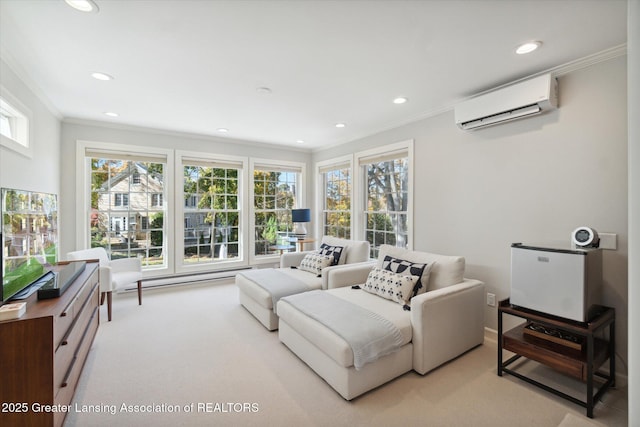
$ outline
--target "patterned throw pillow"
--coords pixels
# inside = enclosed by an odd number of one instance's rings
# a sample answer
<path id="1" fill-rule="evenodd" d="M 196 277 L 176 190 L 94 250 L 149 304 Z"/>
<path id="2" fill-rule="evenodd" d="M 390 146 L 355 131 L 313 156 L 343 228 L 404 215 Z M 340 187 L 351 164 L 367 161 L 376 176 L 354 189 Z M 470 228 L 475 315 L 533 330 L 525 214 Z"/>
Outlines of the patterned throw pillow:
<path id="1" fill-rule="evenodd" d="M 303 259 L 299 267 L 299 269 L 313 273 L 319 276 L 321 275 L 322 269 L 331 265 L 333 258 L 332 256 L 324 255 L 316 253 L 308 253 Z"/>
<path id="2" fill-rule="evenodd" d="M 382 265 L 383 269 L 404 275 L 417 276 L 416 285 L 412 296 L 422 293 L 426 291 L 426 286 L 422 278 L 424 273 L 427 268 L 427 263 L 416 263 L 392 257 L 388 255 L 384 258 Z"/>
<path id="3" fill-rule="evenodd" d="M 417 276 L 406 275 L 395 273 L 391 271 L 374 267 L 369 274 L 365 284 L 362 287 L 363 290 L 380 296 L 399 303 L 405 305 L 409 302 L 413 295 L 413 290 L 418 280 Z"/>
<path id="4" fill-rule="evenodd" d="M 323 255 L 328 255 L 333 257 L 332 264 L 330 265 L 338 265 L 342 252 L 344 248 L 343 246 L 332 246 L 325 243 L 320 245 L 319 253 Z"/>

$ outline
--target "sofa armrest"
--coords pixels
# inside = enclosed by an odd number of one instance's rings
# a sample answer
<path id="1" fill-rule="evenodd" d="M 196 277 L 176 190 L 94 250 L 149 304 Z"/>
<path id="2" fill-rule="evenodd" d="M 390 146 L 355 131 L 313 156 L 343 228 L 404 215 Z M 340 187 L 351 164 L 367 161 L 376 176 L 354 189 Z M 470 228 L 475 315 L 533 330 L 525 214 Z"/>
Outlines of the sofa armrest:
<path id="1" fill-rule="evenodd" d="M 411 319 L 413 330 L 413 346 L 414 350 L 413 363 L 414 370 L 421 374 L 425 374 L 440 365 L 458 356 L 468 350 L 483 343 L 484 335 L 484 283 L 477 280 L 464 278 L 463 282 L 416 296 L 411 301 Z"/>
<path id="2" fill-rule="evenodd" d="M 314 251 L 304 251 L 302 252 L 287 252 L 282 254 L 280 258 L 280 268 L 289 268 L 292 266 L 299 266 L 305 255 L 306 255 Z"/>
<path id="3" fill-rule="evenodd" d="M 322 289 L 329 289 L 348 286 L 365 283 L 369 273 L 376 263 L 376 261 L 368 261 L 363 262 L 327 267 L 323 269 L 322 280 L 323 278 Z"/>

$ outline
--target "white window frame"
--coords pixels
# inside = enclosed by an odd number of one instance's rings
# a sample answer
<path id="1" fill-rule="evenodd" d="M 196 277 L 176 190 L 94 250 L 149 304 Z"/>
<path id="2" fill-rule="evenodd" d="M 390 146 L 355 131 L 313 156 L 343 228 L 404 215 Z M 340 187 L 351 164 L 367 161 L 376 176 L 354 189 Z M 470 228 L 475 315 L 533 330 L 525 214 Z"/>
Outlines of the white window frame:
<path id="1" fill-rule="evenodd" d="M 176 184 L 176 200 L 182 200 L 176 205 L 175 222 L 175 233 L 174 256 L 177 273 L 191 273 L 223 269 L 228 269 L 248 265 L 247 255 L 248 237 L 250 231 L 248 218 L 251 214 L 251 205 L 249 205 L 249 191 L 247 183 L 251 181 L 249 177 L 248 157 L 211 154 L 200 152 L 177 150 L 175 156 Z M 184 253 L 184 230 L 186 225 L 184 215 L 186 202 L 184 198 L 183 167 L 185 163 L 195 162 L 196 158 L 199 163 L 214 166 L 218 164 L 238 165 L 239 169 L 239 223 L 239 257 L 236 259 L 206 263 L 183 264 Z"/>
<path id="2" fill-rule="evenodd" d="M 175 241 L 174 234 L 174 228 L 168 225 L 175 213 L 171 208 L 174 204 L 174 151 L 170 150 L 125 144 L 106 143 L 94 141 L 76 140 L 76 249 L 85 249 L 91 246 L 89 231 L 91 182 L 88 178 L 91 166 L 86 156 L 87 151 L 96 151 L 104 153 L 106 157 L 111 153 L 120 158 L 129 155 L 132 159 L 142 157 L 162 159 L 166 166 L 163 172 L 164 186 L 166 194 L 165 201 L 168 205 L 165 215 L 165 232 L 163 236 L 163 247 L 167 254 L 164 258 L 164 264 L 150 269 L 143 269 L 143 277 L 147 278 L 157 276 L 169 275 L 175 273 L 175 258 L 169 255 L 170 243 Z"/>
<path id="3" fill-rule="evenodd" d="M 324 175 L 327 171 L 345 168 L 350 169 L 351 186 L 350 193 L 350 214 L 351 218 L 350 227 L 350 234 L 352 237 L 356 235 L 354 225 L 355 220 L 354 211 L 354 195 L 355 191 L 354 178 L 354 157 L 352 154 L 317 162 L 315 166 L 316 173 L 315 174 L 317 182 L 316 189 L 315 215 L 316 221 L 316 236 L 320 236 L 320 240 L 324 235 L 324 203 L 326 196 L 326 184 L 324 179 Z"/>
<path id="4" fill-rule="evenodd" d="M 387 158 L 390 156 L 398 155 L 398 157 L 406 155 L 408 162 L 408 191 L 407 214 L 407 248 L 413 251 L 414 243 L 414 215 L 413 211 L 414 201 L 414 140 L 410 139 L 375 148 L 368 150 L 358 152 L 354 154 L 354 168 L 358 168 L 353 174 L 353 188 L 357 189 L 358 196 L 355 201 L 357 214 L 352 217 L 352 223 L 355 217 L 355 227 L 357 240 L 366 240 L 366 220 L 365 213 L 367 201 L 367 183 L 364 174 L 363 165 L 376 158 Z"/>
<path id="5" fill-rule="evenodd" d="M 260 170 L 264 169 L 269 170 L 279 170 L 299 173 L 299 182 L 297 184 L 296 198 L 294 207 L 299 208 L 306 208 L 306 164 L 301 162 L 265 159 L 254 158 L 250 158 L 249 177 L 249 186 L 248 191 L 250 195 L 249 202 L 249 242 L 248 251 L 250 264 L 272 263 L 280 258 L 280 254 L 264 255 L 255 255 L 255 233 L 252 231 L 255 230 L 255 196 L 254 191 L 255 187 L 254 178 L 254 172 L 256 169 Z"/>
<path id="6" fill-rule="evenodd" d="M 11 137 L 4 134 L 0 133 L 0 145 L 16 152 L 26 157 L 33 158 L 33 145 L 31 141 L 33 122 L 33 117 L 30 109 L 29 109 L 8 91 L 4 86 L 0 85 L 0 113 L 7 118 L 12 131 Z M 12 134 L 15 130 L 15 135 Z"/>

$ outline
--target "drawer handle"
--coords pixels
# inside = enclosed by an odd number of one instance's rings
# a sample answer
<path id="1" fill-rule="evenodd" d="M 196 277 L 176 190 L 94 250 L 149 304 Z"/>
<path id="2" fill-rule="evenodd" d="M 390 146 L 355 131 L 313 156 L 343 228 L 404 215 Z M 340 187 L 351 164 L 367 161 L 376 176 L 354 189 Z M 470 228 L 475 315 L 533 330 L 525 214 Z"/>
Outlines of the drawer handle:
<path id="1" fill-rule="evenodd" d="M 68 385 L 68 381 L 71 374 L 73 368 L 77 359 L 77 356 L 74 356 L 70 364 L 66 374 L 61 384 L 61 388 L 67 387 Z"/>

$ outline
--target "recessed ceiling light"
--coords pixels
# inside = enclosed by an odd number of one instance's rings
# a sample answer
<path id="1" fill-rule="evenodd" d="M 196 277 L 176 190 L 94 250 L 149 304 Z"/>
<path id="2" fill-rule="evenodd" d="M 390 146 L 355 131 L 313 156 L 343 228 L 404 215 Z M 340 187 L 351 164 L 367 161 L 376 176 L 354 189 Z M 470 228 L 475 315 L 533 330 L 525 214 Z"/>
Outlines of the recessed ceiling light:
<path id="1" fill-rule="evenodd" d="M 229 130 L 226 128 L 218 128 L 217 131 L 223 133 L 227 133 Z"/>
<path id="2" fill-rule="evenodd" d="M 398 97 L 393 100 L 394 105 L 395 104 L 403 104 L 407 102 L 408 100 L 408 98 L 404 97 Z"/>
<path id="3" fill-rule="evenodd" d="M 304 144 L 306 142 L 303 140 L 299 140 L 301 139 L 297 140 L 296 139 L 296 143 L 300 144 Z"/>
<path id="4" fill-rule="evenodd" d="M 104 112 L 105 115 L 111 117 L 118 117 L 119 115 L 118 113 L 112 112 Z"/>
<path id="5" fill-rule="evenodd" d="M 530 53 L 534 51 L 539 48 L 542 44 L 542 42 L 538 41 L 532 41 L 530 42 L 524 43 L 519 46 L 516 50 L 517 55 L 518 54 L 525 54 Z"/>
<path id="6" fill-rule="evenodd" d="M 343 128 L 347 125 L 344 123 L 336 123 L 335 126 L 337 128 Z"/>
<path id="7" fill-rule="evenodd" d="M 98 80 L 105 81 L 113 80 L 115 78 L 114 77 L 108 74 L 100 72 L 95 72 L 91 74 L 92 77 Z"/>
<path id="8" fill-rule="evenodd" d="M 77 10 L 84 12 L 89 12 L 98 13 L 99 9 L 96 3 L 92 0 L 64 0 L 68 5 Z"/>

